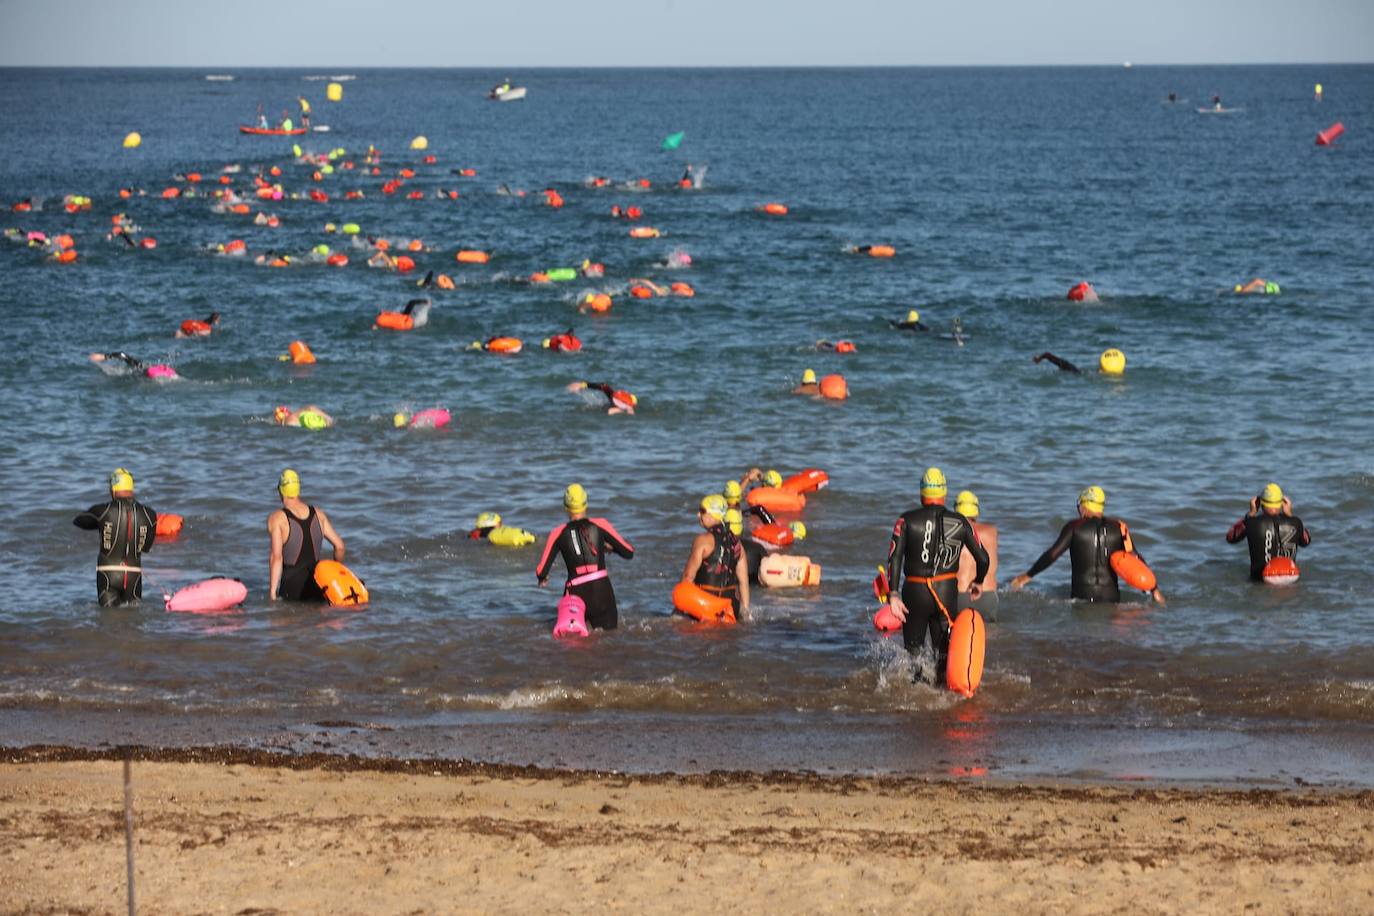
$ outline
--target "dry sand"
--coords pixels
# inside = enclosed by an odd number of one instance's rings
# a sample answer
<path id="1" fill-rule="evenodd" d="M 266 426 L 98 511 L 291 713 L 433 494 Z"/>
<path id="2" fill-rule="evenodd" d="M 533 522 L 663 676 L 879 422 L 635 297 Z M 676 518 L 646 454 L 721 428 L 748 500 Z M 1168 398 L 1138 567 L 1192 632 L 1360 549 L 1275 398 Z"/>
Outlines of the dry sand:
<path id="1" fill-rule="evenodd" d="M 299 757 L 286 762 L 257 751 L 220 750 L 140 752 L 134 762 L 136 888 L 141 911 L 155 913 L 704 912 L 1155 913 L 1374 913 L 1374 792 L 1257 791 L 1004 786 L 889 778 L 821 778 L 791 774 L 631 777 L 466 764 Z M 126 908 L 121 762 L 85 751 L 33 748 L 0 754 L 0 911 L 24 913 L 118 913 Z"/>

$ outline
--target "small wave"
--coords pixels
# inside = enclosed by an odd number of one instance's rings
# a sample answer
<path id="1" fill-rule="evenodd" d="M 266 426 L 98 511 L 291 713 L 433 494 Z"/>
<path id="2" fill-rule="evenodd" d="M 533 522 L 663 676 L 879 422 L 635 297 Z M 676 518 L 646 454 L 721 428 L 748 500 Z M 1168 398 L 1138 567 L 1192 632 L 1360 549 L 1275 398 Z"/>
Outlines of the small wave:
<path id="1" fill-rule="evenodd" d="M 235 76 L 227 74 L 210 74 L 203 77 L 208 81 L 234 81 Z"/>

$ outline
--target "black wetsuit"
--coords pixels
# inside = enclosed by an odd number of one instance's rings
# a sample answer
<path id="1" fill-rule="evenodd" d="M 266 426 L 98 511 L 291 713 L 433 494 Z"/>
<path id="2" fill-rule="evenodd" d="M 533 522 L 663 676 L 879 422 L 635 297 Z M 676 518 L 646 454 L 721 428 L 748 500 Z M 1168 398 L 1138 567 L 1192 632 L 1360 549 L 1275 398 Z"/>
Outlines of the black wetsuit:
<path id="1" fill-rule="evenodd" d="M 591 628 L 614 629 L 618 626 L 618 611 L 614 592 L 605 567 L 607 549 L 627 559 L 633 559 L 634 548 L 623 539 L 607 520 L 600 518 L 583 518 L 570 521 L 552 530 L 547 538 L 544 550 L 536 570 L 537 578 L 541 584 L 548 578 L 556 551 L 564 560 L 569 577 L 563 593 L 582 598 L 586 606 L 586 623 Z"/>
<path id="2" fill-rule="evenodd" d="M 1104 515 L 1074 518 L 1064 526 L 1054 544 L 1042 554 L 1025 575 L 1033 577 L 1053 564 L 1067 549 L 1070 553 L 1072 568 L 1071 598 L 1096 602 L 1116 602 L 1120 600 L 1118 579 L 1110 564 L 1110 555 L 1117 551 L 1135 552 L 1144 562 L 1144 557 L 1135 548 L 1125 522 Z"/>
<path id="3" fill-rule="evenodd" d="M 1309 546 L 1311 541 L 1310 534 L 1299 518 L 1290 515 L 1261 513 L 1256 515 L 1243 517 L 1227 533 L 1227 543 L 1236 543 L 1243 539 L 1247 540 L 1250 558 L 1250 578 L 1255 581 L 1263 581 L 1263 570 L 1267 563 L 1276 556 L 1294 558 L 1298 548 Z"/>
<path id="4" fill-rule="evenodd" d="M 1070 362 L 1049 352 L 1045 352 L 1032 358 L 1033 362 L 1038 364 L 1042 361 L 1048 361 L 1063 371 L 1075 374 L 1082 374 L 1082 370 Z"/>
<path id="5" fill-rule="evenodd" d="M 747 507 L 745 511 L 745 515 L 752 515 L 760 520 L 761 524 L 768 525 L 776 523 L 776 519 L 769 510 L 760 505 L 753 505 Z"/>
<path id="6" fill-rule="evenodd" d="M 904 320 L 900 321 L 889 319 L 888 323 L 893 329 L 916 332 L 929 332 L 930 328 L 918 320 L 914 322 Z"/>
<path id="7" fill-rule="evenodd" d="M 74 518 L 74 524 L 81 529 L 101 531 L 101 541 L 97 563 L 96 584 L 99 603 L 103 608 L 135 601 L 141 597 L 141 553 L 151 549 L 156 535 L 156 512 L 129 497 L 116 498 L 105 504 L 97 504 Z"/>
<path id="8" fill-rule="evenodd" d="M 898 519 L 894 527 L 887 566 L 888 581 L 900 587 L 901 598 L 907 609 L 907 617 L 903 627 L 904 643 L 909 652 L 918 652 L 928 633 L 936 656 L 936 683 L 943 683 L 947 664 L 950 622 L 958 612 L 958 589 L 957 574 L 962 549 L 967 548 L 977 563 L 973 582 L 982 583 L 991 561 L 969 521 L 963 516 L 940 505 L 927 505 L 909 510 Z"/>
<path id="9" fill-rule="evenodd" d="M 737 566 L 743 550 L 740 538 L 721 525 L 715 525 L 708 532 L 714 539 L 712 550 L 702 561 L 693 581 L 698 586 L 713 595 L 730 598 L 736 615 L 740 612 L 741 602 Z"/>
<path id="10" fill-rule="evenodd" d="M 760 585 L 759 570 L 763 559 L 767 557 L 771 551 L 760 542 L 752 538 L 743 538 L 740 543 L 745 554 L 748 571 L 749 582 L 754 585 Z"/>
<path id="11" fill-rule="evenodd" d="M 306 518 L 300 519 L 287 509 L 282 509 L 288 522 L 288 535 L 282 547 L 283 568 L 278 595 L 285 600 L 306 601 L 322 601 L 326 599 L 314 578 L 314 570 L 321 557 L 323 535 L 317 512 L 313 506 L 309 506 Z"/>

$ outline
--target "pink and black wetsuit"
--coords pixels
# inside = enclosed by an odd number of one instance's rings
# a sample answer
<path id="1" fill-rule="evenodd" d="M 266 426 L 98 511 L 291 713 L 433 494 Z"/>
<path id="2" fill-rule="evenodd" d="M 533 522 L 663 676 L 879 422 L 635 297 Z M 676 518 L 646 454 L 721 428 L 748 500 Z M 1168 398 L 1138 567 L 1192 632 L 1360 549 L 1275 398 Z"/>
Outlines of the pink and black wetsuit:
<path id="1" fill-rule="evenodd" d="M 633 559 L 634 549 L 607 520 L 600 518 L 583 518 L 570 521 L 551 530 L 535 573 L 541 584 L 549 577 L 555 553 L 563 557 L 569 576 L 563 593 L 580 597 L 586 604 L 586 622 L 591 628 L 614 629 L 618 624 L 618 614 L 615 596 L 605 566 L 606 552 L 610 550 L 627 559 Z"/>

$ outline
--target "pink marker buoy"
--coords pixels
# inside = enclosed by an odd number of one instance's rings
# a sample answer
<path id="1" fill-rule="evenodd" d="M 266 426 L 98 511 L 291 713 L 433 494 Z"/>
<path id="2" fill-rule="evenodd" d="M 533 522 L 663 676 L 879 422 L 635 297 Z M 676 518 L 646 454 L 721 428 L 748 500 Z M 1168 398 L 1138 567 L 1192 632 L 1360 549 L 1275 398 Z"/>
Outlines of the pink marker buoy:
<path id="1" fill-rule="evenodd" d="M 559 602 L 557 610 L 557 621 L 553 630 L 553 636 L 558 638 L 570 636 L 584 637 L 589 636 L 589 631 L 585 622 L 585 603 L 583 599 L 574 595 L 565 595 Z"/>
<path id="2" fill-rule="evenodd" d="M 1344 132 L 1344 127 L 1342 122 L 1337 122 L 1326 129 L 1318 133 L 1316 137 L 1316 145 L 1321 146 L 1328 146 Z"/>

